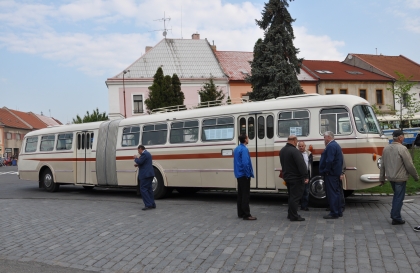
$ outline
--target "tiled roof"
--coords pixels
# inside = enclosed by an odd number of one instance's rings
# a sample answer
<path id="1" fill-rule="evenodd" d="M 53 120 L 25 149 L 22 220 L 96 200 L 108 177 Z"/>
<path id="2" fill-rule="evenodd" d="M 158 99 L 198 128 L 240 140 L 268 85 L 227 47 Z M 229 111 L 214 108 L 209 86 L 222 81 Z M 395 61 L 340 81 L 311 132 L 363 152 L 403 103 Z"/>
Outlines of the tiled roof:
<path id="1" fill-rule="evenodd" d="M 382 71 L 395 79 L 398 78 L 394 71 L 397 71 L 403 74 L 407 77 L 413 75 L 412 80 L 416 81 L 420 81 L 420 65 L 413 61 L 402 55 L 396 56 L 375 55 L 363 54 L 350 54 L 355 56 L 374 67 Z"/>
<path id="2" fill-rule="evenodd" d="M 32 129 L 32 127 L 27 124 L 22 120 L 18 117 L 13 114 L 6 109 L 2 108 L 0 108 L 0 125 L 3 125 L 9 127 L 24 129 Z"/>
<path id="3" fill-rule="evenodd" d="M 251 73 L 251 67 L 249 62 L 253 60 L 253 52 L 226 51 L 216 51 L 215 53 L 224 71 L 228 76 L 230 80 L 244 80 L 247 75 Z"/>
<path id="4" fill-rule="evenodd" d="M 38 118 L 44 123 L 48 126 L 54 126 L 61 125 L 61 123 L 57 122 L 54 118 L 50 117 L 49 117 L 42 115 L 35 114 L 37 117 Z"/>
<path id="5" fill-rule="evenodd" d="M 313 60 L 304 60 L 302 64 L 321 80 L 347 80 L 352 81 L 357 80 L 388 81 L 392 80 L 391 79 L 375 73 L 337 61 Z"/>
<path id="6" fill-rule="evenodd" d="M 19 118 L 23 120 L 30 125 L 35 129 L 40 129 L 45 128 L 48 126 L 43 122 L 34 114 L 30 112 L 23 112 L 15 110 L 9 109 L 8 110 L 10 111 L 14 114 L 18 116 Z"/>
<path id="7" fill-rule="evenodd" d="M 169 75 L 176 73 L 181 80 L 187 78 L 208 78 L 212 76 L 216 78 L 227 78 L 219 64 L 212 49 L 206 40 L 196 39 L 164 39 L 148 51 L 130 66 L 126 69 L 131 70 L 125 76 L 126 79 L 133 78 L 152 78 L 159 67 L 162 67 L 164 74 Z M 123 72 L 110 79 L 122 78 Z"/>

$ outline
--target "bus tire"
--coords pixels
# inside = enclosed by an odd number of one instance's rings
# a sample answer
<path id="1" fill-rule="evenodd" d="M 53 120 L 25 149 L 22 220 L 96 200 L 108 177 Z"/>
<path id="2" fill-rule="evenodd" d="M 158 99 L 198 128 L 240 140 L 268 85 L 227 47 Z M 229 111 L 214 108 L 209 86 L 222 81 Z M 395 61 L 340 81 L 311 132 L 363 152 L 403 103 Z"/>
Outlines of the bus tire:
<path id="1" fill-rule="evenodd" d="M 59 187 L 60 185 L 54 182 L 54 179 L 50 169 L 46 169 L 43 173 L 42 178 L 43 187 L 49 192 L 55 192 L 59 190 Z"/>
<path id="2" fill-rule="evenodd" d="M 165 187 L 162 174 L 160 172 L 157 168 L 154 168 L 155 176 L 152 183 L 153 193 L 154 191 L 154 198 L 157 199 L 161 199 L 167 197 L 172 191 L 172 189 L 170 188 Z"/>
<path id="3" fill-rule="evenodd" d="M 191 195 L 197 193 L 200 189 L 201 188 L 191 187 L 179 187 L 175 189 L 177 190 L 177 192 L 182 195 Z"/>
<path id="4" fill-rule="evenodd" d="M 94 189 L 94 186 L 83 186 L 84 189 L 90 191 Z"/>
<path id="5" fill-rule="evenodd" d="M 323 207 L 327 206 L 327 201 L 326 197 L 325 184 L 324 180 L 322 176 L 317 175 L 317 176 L 312 177 L 310 181 L 309 182 L 309 201 L 312 206 L 317 207 Z"/>

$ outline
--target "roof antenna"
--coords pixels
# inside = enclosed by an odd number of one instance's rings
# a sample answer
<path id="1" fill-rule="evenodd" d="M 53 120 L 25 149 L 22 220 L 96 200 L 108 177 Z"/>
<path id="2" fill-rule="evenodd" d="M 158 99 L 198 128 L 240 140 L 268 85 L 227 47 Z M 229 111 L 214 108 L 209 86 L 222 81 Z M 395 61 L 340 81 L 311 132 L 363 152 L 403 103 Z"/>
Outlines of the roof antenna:
<path id="1" fill-rule="evenodd" d="M 163 21 L 164 23 L 164 29 L 154 30 L 155 31 L 163 31 L 163 35 L 165 38 L 166 40 L 167 32 L 168 30 L 172 30 L 173 29 L 167 29 L 166 26 L 166 21 L 170 21 L 171 19 L 170 17 L 166 18 L 165 15 L 165 11 L 164 13 L 164 17 L 161 19 L 153 20 L 156 21 Z"/>
<path id="2" fill-rule="evenodd" d="M 376 52 L 376 56 L 377 54 L 377 48 L 375 48 Z"/>
<path id="3" fill-rule="evenodd" d="M 181 39 L 183 39 L 182 30 L 182 4 L 181 7 Z"/>

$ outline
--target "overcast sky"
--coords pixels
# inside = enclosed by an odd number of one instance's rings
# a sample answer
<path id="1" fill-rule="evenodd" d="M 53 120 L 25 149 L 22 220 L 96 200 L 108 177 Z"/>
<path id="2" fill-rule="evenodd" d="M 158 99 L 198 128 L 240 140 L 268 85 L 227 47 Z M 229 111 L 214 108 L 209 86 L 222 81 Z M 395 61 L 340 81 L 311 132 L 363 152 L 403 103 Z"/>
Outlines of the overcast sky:
<path id="1" fill-rule="evenodd" d="M 179 38 L 190 39 L 192 33 L 199 32 L 201 37 L 215 43 L 217 50 L 252 51 L 256 40 L 264 35 L 256 25 L 254 19 L 260 19 L 265 1 L 215 0 L 202 1 L 192 0 L 80 0 L 76 1 L 0 0 L 0 107 L 51 115 L 64 123 L 71 121 L 77 114 L 82 115 L 98 107 L 101 112 L 108 111 L 108 91 L 105 80 L 116 75 L 135 61 L 144 53 L 145 46 L 155 46 L 162 38 L 163 21 L 157 21 L 165 16 L 171 19 L 167 24 L 169 38 Z M 356 0 L 348 1 L 326 0 L 297 0 L 290 3 L 289 11 L 294 19 L 295 44 L 300 50 L 300 57 L 307 59 L 337 60 L 342 61 L 348 53 L 402 55 L 420 63 L 420 0 Z"/>

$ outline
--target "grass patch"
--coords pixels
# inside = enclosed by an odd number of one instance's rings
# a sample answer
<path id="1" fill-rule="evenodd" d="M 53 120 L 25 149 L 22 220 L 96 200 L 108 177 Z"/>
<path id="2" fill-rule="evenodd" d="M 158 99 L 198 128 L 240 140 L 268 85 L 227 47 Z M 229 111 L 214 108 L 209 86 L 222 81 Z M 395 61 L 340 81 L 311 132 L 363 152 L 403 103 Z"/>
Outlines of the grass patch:
<path id="1" fill-rule="evenodd" d="M 387 180 L 384 185 L 382 187 L 378 186 L 368 189 L 358 190 L 354 192 L 361 193 L 388 193 L 386 194 L 393 193 L 393 191 L 391 185 Z M 409 180 L 407 181 L 406 190 L 406 194 L 415 194 L 416 192 L 420 192 L 420 181 L 418 182 L 414 181 L 414 179 L 410 176 Z M 409 150 L 413 157 L 414 163 L 415 166 L 418 173 L 420 174 L 420 149 L 418 148 L 416 149 L 409 149 Z"/>

